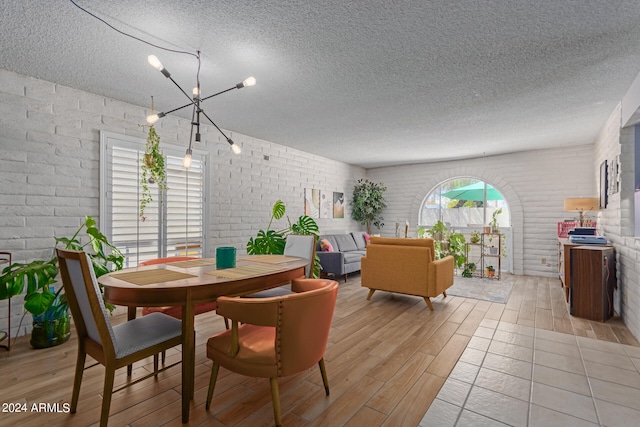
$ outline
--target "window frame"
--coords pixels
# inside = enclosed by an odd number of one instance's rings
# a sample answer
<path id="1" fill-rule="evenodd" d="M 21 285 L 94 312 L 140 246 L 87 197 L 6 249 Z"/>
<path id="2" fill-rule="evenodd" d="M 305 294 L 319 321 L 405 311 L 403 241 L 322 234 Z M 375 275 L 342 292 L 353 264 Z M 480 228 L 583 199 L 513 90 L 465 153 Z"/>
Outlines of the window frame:
<path id="1" fill-rule="evenodd" d="M 145 151 L 146 139 L 104 131 L 100 131 L 100 227 L 103 234 L 111 241 L 113 237 L 113 227 L 112 178 L 111 150 L 113 146 L 127 149 Z M 208 235 L 210 223 L 209 214 L 210 165 L 208 152 L 194 148 L 193 153 L 194 160 L 199 159 L 202 163 L 202 228 L 201 232 L 202 244 L 201 252 L 204 257 L 208 250 Z M 167 231 L 167 221 L 159 221 L 157 228 L 158 238 L 158 252 L 157 257 L 167 256 L 168 250 L 167 243 L 169 239 Z M 162 149 L 167 169 L 169 164 L 167 156 L 180 158 L 184 156 L 184 147 L 162 143 Z M 168 203 L 162 203 L 157 209 L 161 211 L 162 217 L 166 218 L 168 214 Z M 125 266 L 135 266 L 137 259 L 126 257 Z M 167 192 L 163 191 L 160 198 L 165 201 L 168 197 Z M 136 220 L 140 221 L 137 215 Z"/>

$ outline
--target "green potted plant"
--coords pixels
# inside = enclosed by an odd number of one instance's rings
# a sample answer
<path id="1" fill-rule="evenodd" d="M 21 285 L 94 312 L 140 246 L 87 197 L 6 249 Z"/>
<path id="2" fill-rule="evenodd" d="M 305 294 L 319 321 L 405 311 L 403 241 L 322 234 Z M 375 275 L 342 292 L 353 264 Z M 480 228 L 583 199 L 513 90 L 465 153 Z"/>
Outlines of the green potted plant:
<path id="1" fill-rule="evenodd" d="M 350 203 L 352 208 L 352 219 L 366 226 L 368 234 L 371 234 L 371 225 L 381 229 L 384 225 L 381 213 L 387 206 L 383 196 L 386 189 L 384 185 L 372 182 L 366 179 L 359 179 L 354 187 L 352 199 Z"/>
<path id="2" fill-rule="evenodd" d="M 486 271 L 486 275 L 489 277 L 494 277 L 495 275 L 495 270 L 493 266 L 491 265 L 487 265 L 485 269 Z"/>
<path id="3" fill-rule="evenodd" d="M 434 239 L 435 255 L 435 259 L 440 259 L 448 255 L 452 255 L 455 260 L 456 269 L 462 267 L 466 261 L 464 253 L 464 245 L 466 241 L 464 237 L 461 233 L 449 231 L 447 227 L 442 221 L 438 221 L 434 226 L 426 230 L 426 234 L 430 235 Z M 419 231 L 419 235 L 424 236 L 425 231 Z"/>
<path id="4" fill-rule="evenodd" d="M 168 190 L 166 183 L 165 161 L 164 156 L 160 148 L 160 138 L 156 132 L 154 126 L 150 125 L 145 147 L 145 151 L 141 165 L 141 173 L 140 184 L 142 189 L 142 193 L 140 197 L 140 211 L 139 215 L 143 222 L 146 218 L 144 212 L 147 205 L 152 202 L 152 197 L 149 185 L 154 183 L 158 185 L 159 190 Z"/>
<path id="5" fill-rule="evenodd" d="M 499 232 L 499 227 L 497 221 L 497 216 L 501 214 L 502 212 L 502 208 L 500 208 L 492 213 L 491 228 L 491 233 L 496 234 L 500 233 Z"/>
<path id="6" fill-rule="evenodd" d="M 48 347 L 59 344 L 67 340 L 70 335 L 70 317 L 62 285 L 55 291 L 56 278 L 58 274 L 58 265 L 55 250 L 50 260 L 37 260 L 27 263 L 15 263 L 3 269 L 0 279 L 0 300 L 19 295 L 26 289 L 24 300 L 25 313 L 31 313 L 33 317 L 33 330 L 30 343 L 36 348 Z M 95 220 L 87 215 L 83 224 L 79 227 L 71 238 L 55 238 L 55 246 L 75 250 L 85 250 L 86 245 L 91 245 L 93 252 L 89 254 L 97 277 L 109 272 L 112 265 L 115 270 L 122 269 L 124 257 L 117 248 L 108 242 L 106 238 L 97 228 Z M 79 234 L 84 229 L 89 242 L 82 244 L 79 239 Z M 114 306 L 107 304 L 108 309 L 112 310 Z"/>
<path id="7" fill-rule="evenodd" d="M 475 263 L 473 262 L 469 262 L 471 263 L 467 263 L 462 273 L 462 277 L 469 278 L 473 277 L 473 273 L 476 269 L 477 268 Z"/>
<path id="8" fill-rule="evenodd" d="M 313 235 L 317 238 L 319 234 L 319 227 L 313 218 L 303 215 L 298 218 L 297 222 L 292 223 L 287 216 L 288 225 L 284 229 L 278 230 L 272 230 L 271 227 L 273 220 L 280 220 L 285 216 L 286 208 L 283 200 L 277 200 L 272 208 L 271 217 L 266 230 L 259 230 L 255 238 L 250 238 L 247 244 L 247 253 L 251 255 L 260 254 L 283 254 L 285 248 L 286 236 L 290 234 L 296 234 Z M 313 267 L 312 278 L 319 278 L 321 266 L 318 255 L 316 254 Z"/>
<path id="9" fill-rule="evenodd" d="M 472 232 L 470 238 L 470 242 L 475 244 L 479 243 L 481 238 L 480 233 L 478 230 Z"/>

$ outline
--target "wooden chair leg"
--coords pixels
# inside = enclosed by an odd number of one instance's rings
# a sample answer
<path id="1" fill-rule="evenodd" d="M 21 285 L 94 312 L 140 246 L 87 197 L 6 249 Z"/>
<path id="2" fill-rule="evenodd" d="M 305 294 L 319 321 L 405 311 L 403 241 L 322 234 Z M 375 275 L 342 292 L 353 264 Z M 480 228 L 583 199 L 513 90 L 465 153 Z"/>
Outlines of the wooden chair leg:
<path id="1" fill-rule="evenodd" d="M 370 290 L 366 299 L 369 300 L 370 300 L 370 299 L 373 295 L 375 291 L 375 289 L 370 289 Z"/>
<path id="2" fill-rule="evenodd" d="M 229 322 L 228 318 L 224 317 L 224 321 L 225 327 L 228 331 L 230 328 L 229 326 Z"/>
<path id="3" fill-rule="evenodd" d="M 424 299 L 430 310 L 430 311 L 434 311 L 434 309 L 429 297 L 424 297 Z"/>
<path id="4" fill-rule="evenodd" d="M 447 296 L 446 291 L 443 291 L 443 295 L 445 299 Z"/>
<path id="5" fill-rule="evenodd" d="M 79 394 L 83 376 L 84 367 L 86 359 L 86 354 L 83 348 L 78 347 L 78 350 L 76 366 L 71 404 L 70 413 L 76 413 L 76 410 L 79 397 Z"/>
<path id="6" fill-rule="evenodd" d="M 209 410 L 212 399 L 212 398 L 219 369 L 219 365 L 215 363 L 212 366 L 211 374 L 208 389 L 206 404 L 206 410 Z"/>
<path id="7" fill-rule="evenodd" d="M 162 351 L 161 356 L 161 360 L 163 366 L 165 364 L 166 356 L 166 351 Z"/>
<path id="8" fill-rule="evenodd" d="M 111 400 L 113 388 L 115 371 L 114 368 L 106 367 L 105 372 L 105 378 L 103 392 L 103 397 L 101 413 L 100 422 L 100 427 L 107 427 Z"/>
<path id="9" fill-rule="evenodd" d="M 347 274 L 344 274 L 344 282 L 347 282 Z"/>
<path id="10" fill-rule="evenodd" d="M 324 360 L 322 357 L 319 362 L 318 361 L 325 390 L 326 395 L 329 396 L 330 393 L 329 388 Z"/>
<path id="11" fill-rule="evenodd" d="M 281 427 L 280 403 L 278 385 L 277 378 L 270 378 L 271 389 L 272 399 L 274 414 L 275 423 L 277 427 Z"/>

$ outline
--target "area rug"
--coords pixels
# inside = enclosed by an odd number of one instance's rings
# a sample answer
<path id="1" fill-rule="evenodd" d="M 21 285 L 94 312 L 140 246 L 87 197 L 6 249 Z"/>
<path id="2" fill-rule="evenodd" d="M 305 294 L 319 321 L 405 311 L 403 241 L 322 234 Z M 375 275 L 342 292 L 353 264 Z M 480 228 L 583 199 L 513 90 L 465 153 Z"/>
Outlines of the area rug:
<path id="1" fill-rule="evenodd" d="M 459 276 L 455 276 L 454 281 L 454 285 L 447 289 L 447 295 L 451 295 L 500 303 L 506 303 L 512 291 L 513 282 L 509 280 L 498 280 L 478 278 L 466 278 Z"/>

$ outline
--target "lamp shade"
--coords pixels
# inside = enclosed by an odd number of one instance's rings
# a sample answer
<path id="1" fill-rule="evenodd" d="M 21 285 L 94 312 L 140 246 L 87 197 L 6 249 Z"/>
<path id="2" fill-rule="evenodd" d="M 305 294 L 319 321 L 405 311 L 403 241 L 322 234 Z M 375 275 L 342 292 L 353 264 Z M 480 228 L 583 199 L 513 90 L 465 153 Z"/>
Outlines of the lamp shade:
<path id="1" fill-rule="evenodd" d="M 583 198 L 579 197 L 580 198 L 564 198 L 564 211 L 591 211 L 598 210 L 599 200 L 598 198 L 588 197 Z"/>

